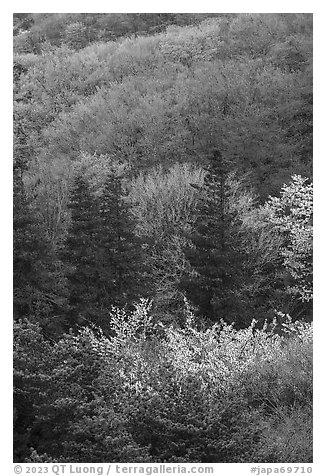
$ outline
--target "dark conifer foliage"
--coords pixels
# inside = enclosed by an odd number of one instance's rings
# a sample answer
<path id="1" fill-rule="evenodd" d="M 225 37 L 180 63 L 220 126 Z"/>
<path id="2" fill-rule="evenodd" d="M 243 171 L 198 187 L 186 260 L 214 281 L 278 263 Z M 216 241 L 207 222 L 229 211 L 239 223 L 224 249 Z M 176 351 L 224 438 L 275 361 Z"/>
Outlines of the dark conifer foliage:
<path id="1" fill-rule="evenodd" d="M 86 325 L 85 319 L 92 318 L 94 312 L 96 314 L 96 309 L 92 309 L 98 300 L 97 278 L 98 276 L 96 265 L 97 261 L 97 248 L 96 237 L 98 226 L 98 205 L 94 196 L 92 196 L 89 185 L 84 177 L 79 173 L 76 177 L 72 188 L 69 205 L 68 206 L 71 212 L 71 222 L 62 256 L 63 261 L 68 267 L 67 272 L 69 287 L 70 319 L 70 325 L 82 324 Z"/>
<path id="2" fill-rule="evenodd" d="M 230 212 L 228 205 L 230 190 L 227 182 L 228 168 L 226 162 L 218 150 L 214 150 L 210 159 L 203 185 L 199 190 L 200 194 L 197 219 L 194 224 L 194 231 L 191 237 L 192 245 L 184 251 L 193 269 L 193 274 L 184 278 L 180 284 L 193 304 L 198 307 L 199 313 L 213 320 L 225 319 L 230 320 L 238 309 L 239 303 L 236 297 L 236 290 L 242 271 L 241 253 L 239 249 L 237 241 L 236 218 L 234 212 Z"/>
<path id="3" fill-rule="evenodd" d="M 131 207 L 126 200 L 127 194 L 123 189 L 122 178 L 111 172 L 107 177 L 99 203 L 99 222 L 98 237 L 100 276 L 101 305 L 108 307 L 113 305 L 122 307 L 138 298 L 140 295 L 144 296 L 144 270 L 142 262 L 142 242 L 135 234 L 135 222 L 131 214 Z"/>
<path id="4" fill-rule="evenodd" d="M 91 323 L 99 325 L 104 329 L 109 330 L 109 313 L 112 306 L 123 307 L 144 294 L 142 285 L 141 262 L 141 243 L 134 233 L 135 225 L 130 214 L 130 208 L 125 199 L 125 193 L 122 188 L 121 178 L 112 173 L 108 175 L 100 196 L 96 196 L 91 190 L 86 178 L 82 174 L 78 174 L 75 180 L 70 199 L 69 207 L 71 211 L 71 224 L 63 253 L 63 259 L 67 265 L 67 269 L 70 293 L 70 321 L 73 326 L 77 324 L 83 325 Z"/>
<path id="5" fill-rule="evenodd" d="M 64 293 L 58 277 L 57 263 L 51 252 L 50 244 L 42 232 L 35 213 L 31 205 L 31 200 L 26 193 L 22 177 L 22 173 L 20 167 L 15 167 L 14 172 L 13 227 L 13 236 L 14 240 L 13 247 L 14 252 L 13 261 L 14 276 L 13 280 L 14 294 L 14 317 L 18 319 L 24 317 L 34 320 L 41 321 L 43 328 L 52 333 L 60 330 L 61 319 L 58 318 L 62 304 L 64 304 Z"/>

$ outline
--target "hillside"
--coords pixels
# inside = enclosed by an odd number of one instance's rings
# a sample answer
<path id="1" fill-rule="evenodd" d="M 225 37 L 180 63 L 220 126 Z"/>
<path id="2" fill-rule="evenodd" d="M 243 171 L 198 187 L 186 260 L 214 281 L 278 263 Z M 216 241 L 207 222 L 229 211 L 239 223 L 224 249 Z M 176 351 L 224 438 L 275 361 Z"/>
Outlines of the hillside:
<path id="1" fill-rule="evenodd" d="M 106 14 L 14 13 L 14 301 L 15 339 L 15 457 L 17 461 L 48 461 L 245 462 L 255 457 L 260 462 L 311 460 L 312 221 L 313 102 L 312 85 L 312 14 Z M 49 382 L 59 379 L 63 386 L 62 395 L 56 394 Z M 246 366 L 243 360 L 249 348 L 254 356 Z M 96 375 L 91 383 L 86 374 L 91 371 Z M 63 368 L 55 352 L 68 364 Z M 114 396 L 107 392 L 106 386 L 114 388 Z M 280 432 L 278 443 L 271 441 Z M 293 430 L 300 420 L 298 434 Z"/>

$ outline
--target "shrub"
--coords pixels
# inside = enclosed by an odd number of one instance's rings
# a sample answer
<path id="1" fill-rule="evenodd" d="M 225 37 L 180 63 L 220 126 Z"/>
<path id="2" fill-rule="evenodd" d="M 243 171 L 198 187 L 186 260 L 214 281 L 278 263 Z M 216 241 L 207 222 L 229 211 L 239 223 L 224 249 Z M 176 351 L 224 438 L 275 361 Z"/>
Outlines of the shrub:
<path id="1" fill-rule="evenodd" d="M 263 405 L 269 412 L 283 406 L 291 407 L 295 405 L 306 406 L 311 406 L 312 402 L 312 325 L 298 322 L 294 323 L 289 321 L 282 326 L 285 331 L 285 335 L 280 340 L 282 344 L 278 349 L 273 348 L 269 358 L 264 361 L 258 362 L 242 376 L 241 384 L 245 390 L 246 395 L 254 406 Z"/>
<path id="2" fill-rule="evenodd" d="M 265 421 L 265 427 L 262 433 L 260 441 L 256 449 L 255 462 L 274 463 L 307 463 L 313 461 L 312 456 L 313 439 L 312 428 L 312 410 L 309 406 L 303 407 L 293 406 L 295 407 L 278 407 L 272 416 Z"/>
<path id="3" fill-rule="evenodd" d="M 312 338 L 312 324 L 294 322 L 287 318 L 277 333 L 276 323 L 258 329 L 255 320 L 247 329 L 237 330 L 231 325 L 221 322 L 205 329 L 199 329 L 194 323 L 194 318 L 188 309 L 188 319 L 184 329 L 164 326 L 155 320 L 149 301 L 141 300 L 132 312 L 113 308 L 109 317 L 112 325 L 112 336 L 106 338 L 100 329 L 83 328 L 77 333 L 66 334 L 58 342 L 50 343 L 44 339 L 38 326 L 25 322 L 15 323 L 15 401 L 17 406 L 15 429 L 15 461 L 138 462 L 289 462 L 311 462 Z"/>

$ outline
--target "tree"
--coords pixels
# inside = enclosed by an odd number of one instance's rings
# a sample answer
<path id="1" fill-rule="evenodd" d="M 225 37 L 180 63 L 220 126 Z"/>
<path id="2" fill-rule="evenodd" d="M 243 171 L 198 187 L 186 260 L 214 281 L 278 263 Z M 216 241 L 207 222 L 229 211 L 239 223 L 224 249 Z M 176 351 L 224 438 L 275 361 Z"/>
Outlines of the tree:
<path id="1" fill-rule="evenodd" d="M 15 166 L 14 171 L 14 189 L 13 212 L 14 216 L 13 227 L 14 234 L 13 251 L 13 269 L 14 273 L 13 282 L 14 293 L 13 297 L 14 315 L 16 319 L 27 317 L 40 323 L 43 329 L 51 333 L 60 331 L 62 324 L 61 309 L 65 302 L 64 287 L 58 264 L 52 253 L 50 244 L 40 226 L 31 199 L 26 193 L 22 177 L 22 170 Z"/>
<path id="2" fill-rule="evenodd" d="M 111 306 L 123 306 L 132 304 L 133 300 L 139 297 L 140 292 L 144 293 L 142 285 L 142 250 L 140 241 L 134 234 L 134 224 L 129 211 L 130 207 L 125 200 L 126 195 L 122 187 L 122 178 L 117 176 L 114 172 L 108 173 L 106 180 L 99 195 L 92 193 L 90 186 L 82 171 L 77 174 L 72 191 L 69 206 L 71 213 L 71 224 L 66 241 L 64 252 L 64 259 L 68 266 L 68 277 L 70 288 L 71 319 L 74 325 L 89 322 L 95 323 L 108 332 L 109 327 L 108 316 Z"/>
<path id="3" fill-rule="evenodd" d="M 275 309 L 288 309 L 284 306 L 288 300 L 285 292 L 280 251 L 283 241 L 282 237 L 273 231 L 273 225 L 266 219 L 266 211 L 263 206 L 259 206 L 258 196 L 248 184 L 248 176 L 239 177 L 236 173 L 231 173 L 227 180 L 229 192 L 228 201 L 228 209 L 231 214 L 236 217 L 237 248 L 241 253 L 241 280 L 238 281 L 237 294 L 240 298 L 243 306 L 236 320 L 238 325 L 240 320 L 244 325 L 249 324 L 253 318 L 262 324 L 266 321 L 272 321 L 275 316 Z"/>
<path id="4" fill-rule="evenodd" d="M 16 35 L 23 31 L 27 30 L 32 26 L 33 22 L 33 18 L 32 18 L 30 13 L 14 13 L 13 16 L 13 31 L 14 35 Z"/>
<path id="5" fill-rule="evenodd" d="M 67 26 L 64 34 L 65 42 L 70 49 L 78 50 L 86 46 L 88 40 L 86 34 L 86 28 L 83 23 L 76 21 L 78 22 L 71 23 Z"/>
<path id="6" fill-rule="evenodd" d="M 187 297 L 198 309 L 201 315 L 214 320 L 220 319 L 231 320 L 241 301 L 238 297 L 236 291 L 238 281 L 241 275 L 241 253 L 237 245 L 236 215 L 228 208 L 228 200 L 230 193 L 230 189 L 227 183 L 227 166 L 219 151 L 215 150 L 210 159 L 203 185 L 200 189 L 200 195 L 197 216 L 194 225 L 194 231 L 191 236 L 192 246 L 185 249 L 185 254 L 193 269 L 193 273 L 181 280 L 181 286 L 186 292 Z"/>
<path id="7" fill-rule="evenodd" d="M 183 294 L 178 287 L 178 283 L 185 271 L 187 264 L 183 249 L 188 240 L 187 236 L 190 230 L 190 222 L 195 211 L 197 191 L 190 184 L 202 184 L 204 175 L 201 169 L 185 164 L 177 164 L 165 171 L 162 167 L 156 168 L 147 174 L 141 173 L 132 181 L 130 196 L 133 208 L 133 213 L 137 219 L 137 234 L 151 245 L 145 247 L 144 253 L 147 266 L 150 271 L 152 287 L 154 292 L 153 301 L 155 312 L 160 315 L 161 320 L 178 321 L 180 315 L 183 316 L 184 306 Z"/>
<path id="8" fill-rule="evenodd" d="M 99 223 L 97 239 L 97 245 L 99 249 L 99 258 L 100 273 L 99 286 L 101 297 L 101 305 L 107 308 L 111 306 L 122 306 L 129 305 L 142 294 L 146 294 L 143 287 L 144 281 L 142 242 L 136 235 L 136 224 L 130 212 L 132 205 L 126 201 L 127 193 L 123 188 L 122 177 L 111 171 L 107 176 L 99 201 Z"/>
<path id="9" fill-rule="evenodd" d="M 293 175 L 291 184 L 282 186 L 280 197 L 270 197 L 265 206 L 268 216 L 269 221 L 274 225 L 276 231 L 283 236 L 284 242 L 281 252 L 283 259 L 283 265 L 291 278 L 291 282 L 288 286 L 288 292 L 292 295 L 297 297 L 302 302 L 312 302 L 313 296 L 312 240 L 313 228 L 312 222 L 313 206 L 313 187 L 306 177 L 304 178 L 299 175 Z"/>
<path id="10" fill-rule="evenodd" d="M 85 324 L 85 319 L 89 319 L 94 320 L 96 313 L 96 306 L 98 291 L 97 287 L 98 275 L 96 266 L 97 258 L 97 244 L 96 239 L 98 224 L 98 205 L 94 196 L 92 196 L 89 185 L 83 176 L 82 172 L 78 172 L 76 176 L 72 189 L 68 206 L 71 212 L 71 225 L 68 232 L 64 248 L 62 254 L 62 258 L 67 267 L 67 272 L 69 287 L 70 321 L 71 325 L 81 324 Z"/>

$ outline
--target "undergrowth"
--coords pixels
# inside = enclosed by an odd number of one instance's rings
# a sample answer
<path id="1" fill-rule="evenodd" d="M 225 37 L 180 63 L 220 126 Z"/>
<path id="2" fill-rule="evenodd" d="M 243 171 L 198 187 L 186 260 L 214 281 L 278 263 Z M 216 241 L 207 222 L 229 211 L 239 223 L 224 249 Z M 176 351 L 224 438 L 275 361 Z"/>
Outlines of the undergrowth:
<path id="1" fill-rule="evenodd" d="M 123 310 L 114 308 L 110 317 L 113 333 L 109 339 L 98 329 L 82 328 L 77 334 L 71 333 L 63 336 L 58 342 L 50 343 L 45 340 L 39 327 L 26 321 L 15 324 L 14 368 L 15 396 L 15 461 L 51 462 L 56 461 L 103 462 L 312 462 L 312 324 L 283 319 L 283 324 L 274 323 L 258 328 L 255 320 L 247 329 L 237 330 L 231 325 L 221 322 L 206 329 L 197 329 L 189 308 L 185 327 L 181 329 L 156 323 L 151 314 L 150 302 L 142 300 L 130 314 Z"/>

